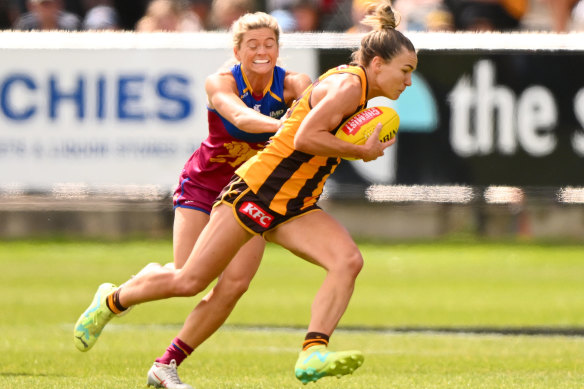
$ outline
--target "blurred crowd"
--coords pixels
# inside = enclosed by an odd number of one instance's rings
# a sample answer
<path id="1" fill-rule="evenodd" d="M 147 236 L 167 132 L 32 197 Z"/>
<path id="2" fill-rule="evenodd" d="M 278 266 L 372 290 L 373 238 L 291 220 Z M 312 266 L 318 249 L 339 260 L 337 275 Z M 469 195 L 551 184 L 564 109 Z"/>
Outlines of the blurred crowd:
<path id="1" fill-rule="evenodd" d="M 284 32 L 332 31 L 337 32 L 364 32 L 366 27 L 358 23 L 375 4 L 375 0 L 0 0 L 0 29 L 29 30 L 118 30 L 144 32 L 167 31 L 182 31 L 187 32 L 228 30 L 232 22 L 245 12 L 266 11 L 276 17 Z M 399 29 L 413 31 L 499 31 L 544 30 L 556 32 L 584 31 L 584 0 L 394 0 L 393 4 L 402 17 Z"/>

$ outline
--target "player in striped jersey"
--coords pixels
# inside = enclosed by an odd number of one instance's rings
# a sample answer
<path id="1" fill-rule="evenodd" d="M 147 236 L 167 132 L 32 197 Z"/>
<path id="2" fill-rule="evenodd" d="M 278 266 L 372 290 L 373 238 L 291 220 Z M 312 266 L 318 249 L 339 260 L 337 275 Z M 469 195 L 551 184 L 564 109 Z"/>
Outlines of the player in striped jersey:
<path id="1" fill-rule="evenodd" d="M 344 156 L 369 161 L 382 156 L 385 149 L 395 143 L 395 138 L 387 142 L 379 142 L 380 124 L 364 145 L 355 145 L 336 138 L 334 133 L 342 122 L 364 106 L 368 100 L 381 95 L 395 100 L 411 83 L 411 75 L 417 66 L 417 55 L 412 42 L 396 29 L 396 19 L 389 0 L 384 0 L 363 21 L 374 29 L 363 37 L 360 48 L 353 54 L 353 64 L 336 68 L 322 75 L 293 105 L 283 125 L 265 148 L 241 166 L 213 209 L 210 220 L 181 271 L 151 273 L 130 281 L 117 292 L 117 308 L 122 310 L 139 303 L 176 296 L 193 296 L 206 288 L 229 264 L 242 245 L 259 235 L 288 249 L 302 258 L 325 269 L 327 274 L 312 304 L 311 318 L 303 346 L 295 366 L 295 375 L 304 384 L 328 376 L 340 376 L 351 373 L 362 364 L 364 358 L 360 351 L 329 351 L 328 341 L 349 303 L 357 276 L 363 265 L 362 255 L 346 229 L 317 205 L 324 183 Z M 193 341 L 190 336 L 196 323 L 189 315 L 176 339 L 189 346 Z"/>

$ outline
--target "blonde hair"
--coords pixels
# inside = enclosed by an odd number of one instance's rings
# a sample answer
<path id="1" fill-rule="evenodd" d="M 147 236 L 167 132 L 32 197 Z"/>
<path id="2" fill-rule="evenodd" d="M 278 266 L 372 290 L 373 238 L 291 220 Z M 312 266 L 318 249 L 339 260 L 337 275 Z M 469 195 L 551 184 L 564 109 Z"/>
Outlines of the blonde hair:
<path id="1" fill-rule="evenodd" d="M 253 13 L 248 13 L 243 15 L 234 22 L 231 26 L 233 43 L 234 47 L 240 48 L 245 33 L 251 30 L 263 28 L 268 28 L 273 30 L 275 34 L 277 44 L 279 45 L 280 28 L 276 19 L 272 16 L 263 12 L 257 12 Z"/>
<path id="2" fill-rule="evenodd" d="M 372 28 L 370 32 L 362 38 L 360 48 L 352 54 L 352 61 L 362 65 L 367 66 L 376 55 L 388 62 L 399 53 L 404 47 L 411 52 L 415 52 L 415 49 L 411 41 L 400 32 L 396 28 L 400 21 L 398 13 L 393 10 L 390 0 L 383 0 L 376 4 L 372 4 L 374 11 L 366 15 L 361 23 Z"/>

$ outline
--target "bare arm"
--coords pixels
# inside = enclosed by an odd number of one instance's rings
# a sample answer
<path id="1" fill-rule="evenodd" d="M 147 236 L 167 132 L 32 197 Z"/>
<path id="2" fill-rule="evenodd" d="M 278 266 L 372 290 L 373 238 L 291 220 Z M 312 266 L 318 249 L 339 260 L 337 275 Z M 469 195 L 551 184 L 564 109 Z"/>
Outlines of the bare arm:
<path id="1" fill-rule="evenodd" d="M 299 73 L 287 71 L 286 76 L 284 80 L 284 98 L 287 106 L 290 107 L 293 101 L 299 98 L 302 94 L 305 89 L 311 84 L 311 80 L 308 75 L 303 73 Z"/>
<path id="2" fill-rule="evenodd" d="M 206 81 L 205 86 L 209 107 L 216 110 L 225 118 L 239 129 L 246 132 L 253 133 L 257 133 L 276 132 L 280 125 L 280 120 L 264 115 L 248 107 L 240 98 L 237 92 L 237 88 L 234 80 L 230 73 L 222 73 L 209 76 Z"/>
<path id="3" fill-rule="evenodd" d="M 313 108 L 302 122 L 296 135 L 294 145 L 296 149 L 310 154 L 331 157 L 345 157 L 362 159 L 366 161 L 373 160 L 383 155 L 385 149 L 395 142 L 395 138 L 387 142 L 380 142 L 378 138 L 382 125 L 377 126 L 374 132 L 364 145 L 356 145 L 340 140 L 330 132 L 340 124 L 343 118 L 355 112 L 359 105 L 361 94 L 361 86 L 359 78 L 353 75 L 339 74 L 327 78 L 314 88 L 312 96 L 312 102 Z"/>

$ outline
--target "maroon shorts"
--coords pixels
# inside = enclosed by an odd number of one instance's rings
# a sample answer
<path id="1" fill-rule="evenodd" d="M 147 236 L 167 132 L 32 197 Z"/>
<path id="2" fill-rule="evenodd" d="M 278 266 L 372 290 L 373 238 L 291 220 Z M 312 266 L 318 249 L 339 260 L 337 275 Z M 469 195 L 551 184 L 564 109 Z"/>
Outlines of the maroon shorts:
<path id="1" fill-rule="evenodd" d="M 217 191 L 206 189 L 194 184 L 193 180 L 185 176 L 181 175 L 179 184 L 176 189 L 173 196 L 173 201 L 174 209 L 179 208 L 186 208 L 198 210 L 208 214 L 210 214 L 213 205 L 219 193 Z"/>
<path id="2" fill-rule="evenodd" d="M 314 205 L 309 207 L 286 215 L 282 215 L 271 210 L 268 205 L 258 198 L 241 178 L 235 176 L 232 180 L 223 190 L 215 205 L 224 203 L 232 207 L 237 221 L 248 231 L 254 234 L 261 235 L 270 230 L 284 223 L 315 210 L 320 210 L 320 206 Z"/>

